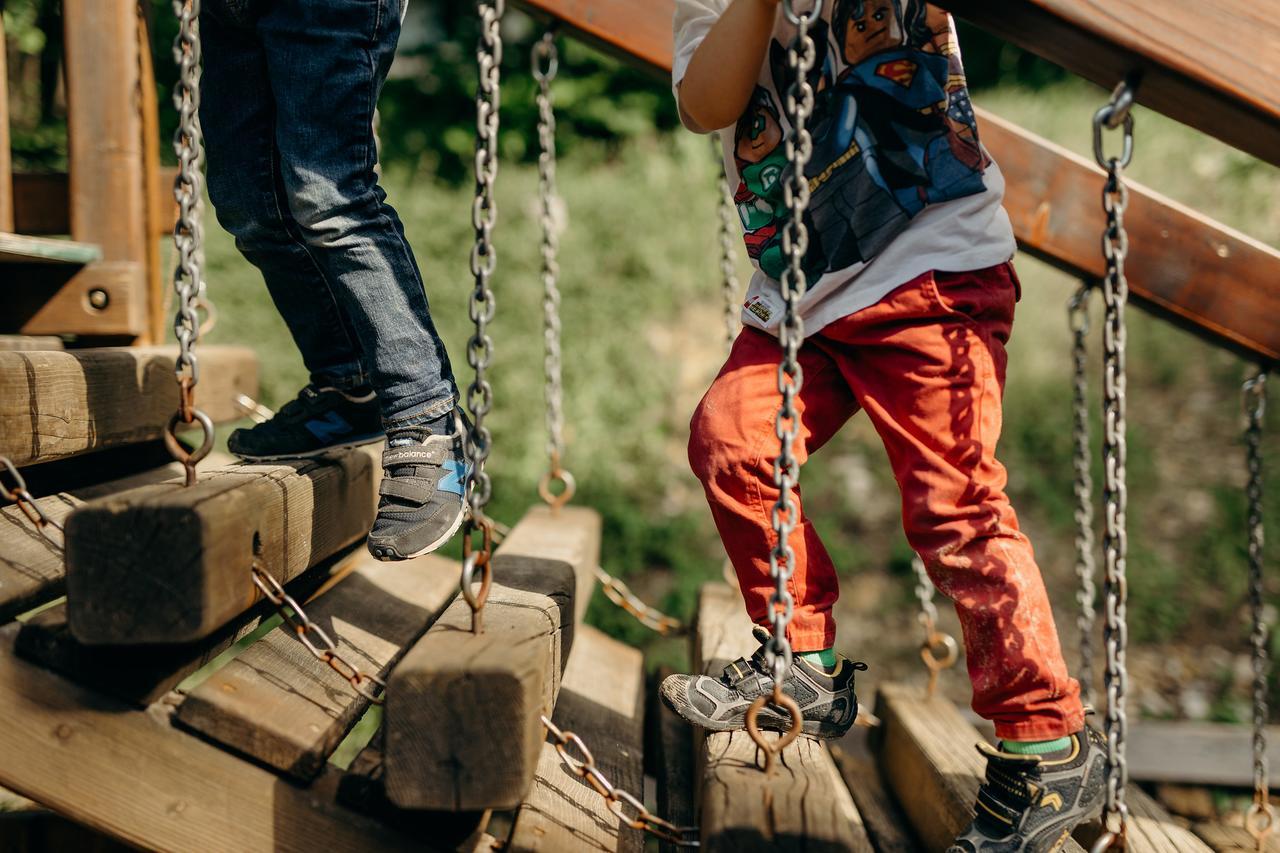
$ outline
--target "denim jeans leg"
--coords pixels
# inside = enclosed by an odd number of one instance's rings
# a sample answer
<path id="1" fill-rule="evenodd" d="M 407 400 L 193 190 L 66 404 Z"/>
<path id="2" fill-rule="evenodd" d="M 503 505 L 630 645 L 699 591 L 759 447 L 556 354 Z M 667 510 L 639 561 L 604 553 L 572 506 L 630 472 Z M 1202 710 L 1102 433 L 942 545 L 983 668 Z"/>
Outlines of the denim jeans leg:
<path id="1" fill-rule="evenodd" d="M 288 211 L 275 141 L 276 107 L 267 76 L 268 70 L 263 44 L 250 27 L 238 25 L 227 9 L 221 14 L 207 9 L 201 19 L 205 56 L 201 93 L 201 119 L 206 141 L 209 193 L 221 225 L 235 237 L 237 248 L 262 274 L 274 304 L 285 321 L 309 371 L 313 383 L 350 390 L 368 385 L 355 336 Z"/>
<path id="2" fill-rule="evenodd" d="M 432 320 L 421 275 L 397 213 L 388 203 L 374 171 L 377 156 L 372 129 L 373 112 L 399 37 L 400 0 L 274 0 L 256 26 L 263 41 L 277 111 L 276 138 L 281 157 L 281 173 L 291 213 L 313 259 L 333 288 L 337 301 L 352 322 L 388 427 L 419 422 L 451 410 L 458 396 L 447 354 Z"/>

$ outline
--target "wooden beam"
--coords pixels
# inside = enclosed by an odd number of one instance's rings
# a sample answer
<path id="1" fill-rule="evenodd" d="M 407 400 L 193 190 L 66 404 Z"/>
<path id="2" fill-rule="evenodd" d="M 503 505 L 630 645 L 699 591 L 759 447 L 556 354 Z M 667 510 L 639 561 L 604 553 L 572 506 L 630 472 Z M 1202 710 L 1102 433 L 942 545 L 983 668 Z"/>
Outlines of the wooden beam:
<path id="1" fill-rule="evenodd" d="M 177 724 L 305 782 L 319 774 L 334 749 L 369 706 L 369 700 L 301 645 L 294 630 L 283 623 L 193 689 L 176 712 Z M 333 638 L 343 659 L 368 674 L 382 679 L 435 619 L 457 591 L 458 564 L 432 555 L 401 563 L 381 562 L 366 554 L 359 559 L 352 573 L 314 604 L 305 605 L 308 617 Z M 374 684 L 366 683 L 369 690 L 380 692 Z"/>
<path id="2" fill-rule="evenodd" d="M 1245 0 L 1217 0 L 1209 6 L 1195 0 L 1164 0 L 1156 6 L 1142 0 L 1016 0 L 995 4 L 978 0 L 940 0 L 939 4 L 984 29 L 1110 89 L 1133 71 L 1142 72 L 1137 101 L 1271 163 L 1280 164 L 1280 51 L 1280 24 L 1270 7 Z"/>
<path id="3" fill-rule="evenodd" d="M 83 266 L 102 259 L 102 251 L 98 246 L 67 240 L 59 240 L 0 232 L 0 264 L 31 263 Z"/>
<path id="4" fill-rule="evenodd" d="M 21 467 L 111 447 L 159 439 L 179 400 L 173 369 L 176 347 L 87 349 L 61 352 L 0 352 L 0 452 Z M 217 422 L 234 421 L 243 416 L 234 399 L 239 394 L 257 395 L 257 358 L 251 349 L 240 347 L 206 346 L 200 350 L 201 380 L 196 392 L 198 406 Z"/>
<path id="5" fill-rule="evenodd" d="M 538 507 L 522 518 L 493 558 L 494 581 L 484 613 L 484 633 L 476 635 L 470 632 L 470 609 L 460 596 L 391 674 L 386 710 L 387 792 L 399 807 L 458 811 L 514 808 L 522 802 L 534 777 L 545 735 L 538 716 L 555 706 L 565 662 L 598 565 L 601 529 L 600 516 L 584 508 L 565 508 L 556 513 Z"/>
<path id="6" fill-rule="evenodd" d="M 143 264 L 127 261 L 98 261 L 82 267 L 40 263 L 6 266 L 6 278 L 18 285 L 4 288 L 5 311 L 0 317 L 0 331 L 32 335 L 75 335 L 87 338 L 132 338 L 142 334 L 146 323 L 146 304 L 142 289 L 145 271 Z"/>
<path id="7" fill-rule="evenodd" d="M 872 839 L 876 853 L 925 853 L 911 832 L 911 825 L 886 789 L 877 766 L 869 757 L 855 756 L 837 746 L 831 749 L 834 760 Z"/>
<path id="8" fill-rule="evenodd" d="M 1280 314 L 1280 252 L 1132 182 L 1131 206 L 1125 218 L 1131 234 L 1129 281 L 1135 303 L 1192 330 L 1213 342 L 1269 363 L 1280 360 L 1280 325 L 1270 321 Z M 1101 174 L 1094 165 L 979 108 L 979 126 L 983 141 L 1005 174 L 1007 185 L 1006 203 L 1021 249 L 1085 278 L 1100 279 L 1104 270 L 1099 242 L 1104 224 L 1100 208 Z M 672 46 L 670 27 L 675 0 L 518 0 L 526 8 L 561 21 L 570 32 L 585 35 L 609 51 L 665 75 L 670 73 Z M 1280 83 L 1264 83 L 1280 70 L 1264 70 L 1261 76 L 1248 76 L 1259 59 L 1217 33 L 1211 39 L 1198 36 L 1202 4 L 1187 0 L 1174 0 L 1176 18 L 1185 23 L 1188 15 L 1195 14 L 1195 51 L 1186 51 L 1186 64 L 1200 50 L 1233 54 L 1235 66 L 1248 72 L 1234 81 L 1277 104 L 1280 100 Z M 1109 14 L 1113 5 L 1081 0 L 1024 0 L 997 4 L 968 0 L 954 0 L 949 4 L 996 26 L 1010 7 L 1013 19 L 1034 7 L 1089 8 L 1096 19 Z M 1280 163 L 1280 127 L 1273 108 L 1271 131 L 1223 119 L 1220 108 L 1202 114 L 1208 130 L 1239 137 Z M 1247 14 L 1256 18 L 1258 28 L 1239 43 L 1273 44 L 1280 19 L 1266 16 L 1261 8 L 1241 0 L 1228 0 L 1226 8 L 1235 33 Z M 1146 3 L 1124 0 L 1117 14 L 1126 30 L 1137 20 L 1154 24 L 1171 40 L 1169 24 Z M 1055 41 L 1033 28 L 1025 28 L 1044 47 Z M 1276 51 L 1270 51 L 1264 69 L 1280 65 Z M 1216 5 L 1211 24 L 1218 27 Z M 1150 79 L 1142 91 L 1151 94 Z"/>
<path id="9" fill-rule="evenodd" d="M 7 50 L 0 49 L 0 232 L 14 231 L 14 197 L 10 135 L 10 118 L 8 100 Z M 5 27 L 2 15 L 0 15 L 0 48 L 6 46 Z M 1 9 L 4 2 L 0 2 Z"/>
<path id="10" fill-rule="evenodd" d="M 301 787 L 172 727 L 161 705 L 143 712 L 72 684 L 51 673 L 12 656 L 15 626 L 0 629 L 0 715 L 9 723 L 0 728 L 0 783 L 70 818 L 138 847 L 177 852 L 219 850 L 311 853 L 315 851 L 421 851 L 422 837 L 405 835 L 337 805 L 333 797 L 337 774 L 332 772 L 309 788 Z"/>
<path id="11" fill-rule="evenodd" d="M 1182 721 L 1139 720 L 1130 727 L 1126 739 L 1126 751 L 1131 779 L 1145 782 L 1176 782 L 1197 785 L 1248 788 L 1253 786 L 1251 732 L 1247 725 Z M 1268 759 L 1274 766 L 1280 766 L 1280 726 L 1270 726 L 1267 731 Z M 1280 779 L 1272 779 L 1271 790 L 1280 790 Z"/>
<path id="12" fill-rule="evenodd" d="M 986 764 L 973 745 L 982 738 L 951 703 L 939 697 L 925 700 L 919 688 L 892 684 L 881 684 L 876 709 L 883 723 L 878 732 L 880 769 L 926 849 L 945 849 L 973 818 L 973 809 Z M 1131 812 L 1127 848 L 1134 853 L 1164 853 L 1173 849 L 1182 853 L 1208 853 L 1208 848 L 1132 784 L 1126 793 Z M 1082 826 L 1075 839 L 1067 841 L 1062 853 L 1082 853 L 1089 840 L 1089 826 Z"/>
<path id="13" fill-rule="evenodd" d="M 23 352 L 52 350 L 59 351 L 64 349 L 63 339 L 52 336 L 40 336 L 8 335 L 0 334 L 0 351 Z"/>
<path id="14" fill-rule="evenodd" d="M 745 732 L 695 733 L 700 782 L 699 794 L 703 851 L 803 851 L 812 850 L 873 852 L 861 817 L 828 752 L 820 741 L 803 735 L 789 746 L 770 779 L 761 771 L 756 747 Z M 693 655 L 695 671 L 718 674 L 729 662 L 754 652 L 756 644 L 740 595 L 723 583 L 704 584 L 700 593 Z"/>
<path id="15" fill-rule="evenodd" d="M 1256 839 L 1242 826 L 1236 826 L 1218 822 L 1198 822 L 1193 824 L 1192 831 L 1216 853 L 1255 853 L 1258 849 Z M 1264 853 L 1280 853 L 1280 839 L 1274 833 L 1268 836 Z"/>
<path id="16" fill-rule="evenodd" d="M 29 235 L 65 235 L 70 233 L 69 193 L 70 189 L 69 177 L 66 172 L 36 173 L 19 172 L 13 175 L 14 212 L 15 222 L 10 230 Z M 173 194 L 173 188 L 176 171 L 175 167 L 161 166 L 158 171 L 153 195 L 147 200 L 159 214 L 149 226 L 151 237 L 172 237 L 173 225 L 177 217 L 177 204 Z"/>
<path id="17" fill-rule="evenodd" d="M 694 789 L 695 781 L 693 732 L 691 726 L 665 705 L 660 699 L 657 688 L 665 677 L 674 672 L 669 666 L 661 666 L 657 670 L 649 692 L 651 699 L 648 710 L 647 723 L 650 739 L 646 747 L 646 768 L 656 781 L 656 798 L 659 816 L 678 826 L 696 826 Z M 661 853 L 678 853 L 679 847 L 663 840 L 659 845 Z"/>
<path id="18" fill-rule="evenodd" d="M 292 463 L 231 466 L 206 472 L 196 486 L 166 485 L 146 486 L 92 502 L 68 516 L 66 527 L 67 586 L 71 632 L 80 642 L 92 645 L 123 645 L 194 642 L 208 636 L 260 599 L 250 571 L 255 562 L 284 583 L 367 535 L 373 520 L 380 470 L 377 464 L 380 445 Z"/>
<path id="19" fill-rule="evenodd" d="M 588 746 L 600 770 L 617 787 L 643 799 L 644 666 L 641 651 L 613 639 L 594 628 L 584 626 L 578 629 L 552 719 L 563 731 L 576 733 Z M 611 853 L 642 853 L 645 848 L 645 836 L 621 822 L 606 800 L 584 780 L 566 771 L 553 744 L 543 742 L 532 787 L 516 815 L 514 826 L 506 849 L 520 853 L 590 850 Z"/>
<path id="20" fill-rule="evenodd" d="M 170 201 L 166 202 L 161 196 L 159 115 L 157 85 L 154 72 L 147 4 L 140 2 L 135 6 L 135 36 L 137 40 L 139 57 L 139 106 L 141 125 L 143 200 L 143 227 L 145 250 L 144 260 L 146 271 L 147 312 L 146 333 L 140 337 L 140 343 L 157 343 L 167 339 L 166 326 L 171 320 L 166 316 L 165 303 L 167 284 L 157 233 L 172 232 L 176 218 L 166 219 L 165 213 L 172 208 L 172 184 L 165 188 L 170 190 Z"/>

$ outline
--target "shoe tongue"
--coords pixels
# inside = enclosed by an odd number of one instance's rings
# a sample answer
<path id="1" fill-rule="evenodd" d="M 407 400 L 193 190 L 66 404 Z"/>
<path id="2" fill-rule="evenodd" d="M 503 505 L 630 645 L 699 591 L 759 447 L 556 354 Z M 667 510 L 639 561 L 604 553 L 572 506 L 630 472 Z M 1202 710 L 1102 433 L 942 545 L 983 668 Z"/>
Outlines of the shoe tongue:
<path id="1" fill-rule="evenodd" d="M 388 438 L 388 447 L 404 447 L 423 444 L 431 433 L 423 428 L 405 428 L 389 433 Z"/>

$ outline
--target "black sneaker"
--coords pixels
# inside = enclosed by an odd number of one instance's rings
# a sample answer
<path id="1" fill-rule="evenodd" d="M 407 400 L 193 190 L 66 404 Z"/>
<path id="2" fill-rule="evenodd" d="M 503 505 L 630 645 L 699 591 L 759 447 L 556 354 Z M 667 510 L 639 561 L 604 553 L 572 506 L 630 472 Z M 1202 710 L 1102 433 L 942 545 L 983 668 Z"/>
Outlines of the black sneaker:
<path id="1" fill-rule="evenodd" d="M 1078 825 L 1096 817 L 1102 810 L 1105 791 L 1106 747 L 1102 735 L 1087 726 L 1083 731 L 1072 736 L 1070 748 L 1044 756 L 1010 754 L 982 742 L 977 748 L 988 760 L 985 782 L 979 790 L 974 820 L 949 849 L 947 853 L 1053 853 L 1060 850 Z"/>
<path id="2" fill-rule="evenodd" d="M 256 462 L 315 457 L 332 450 L 350 448 L 376 442 L 384 438 L 380 409 L 375 393 L 371 389 L 345 393 L 335 388 L 307 385 L 294 400 L 286 404 L 269 420 L 248 429 L 236 429 L 229 438 L 228 450 L 243 460 Z"/>
<path id="3" fill-rule="evenodd" d="M 660 695 L 668 707 L 690 723 L 712 731 L 734 731 L 744 729 L 746 711 L 756 698 L 773 691 L 773 678 L 766 659 L 765 645 L 771 637 L 766 629 L 756 626 L 753 633 L 762 644 L 750 658 L 739 659 L 725 667 L 720 677 L 679 675 L 668 676 L 661 684 Z M 822 738 L 836 738 L 844 735 L 858 717 L 858 704 L 854 689 L 855 672 L 865 670 L 867 665 L 839 656 L 836 669 L 830 674 L 797 656 L 783 684 L 783 692 L 795 699 L 802 712 L 804 734 Z M 766 703 L 758 718 L 761 729 L 789 730 L 792 719 Z"/>
<path id="4" fill-rule="evenodd" d="M 459 529 L 467 514 L 464 496 L 468 468 L 463 449 L 464 421 L 456 411 L 453 416 L 454 432 L 448 435 L 434 435 L 422 427 L 390 431 L 382 462 L 384 474 L 380 489 L 381 499 L 376 519 L 368 538 L 368 549 L 373 556 L 383 561 L 406 560 L 432 552 L 443 546 Z"/>

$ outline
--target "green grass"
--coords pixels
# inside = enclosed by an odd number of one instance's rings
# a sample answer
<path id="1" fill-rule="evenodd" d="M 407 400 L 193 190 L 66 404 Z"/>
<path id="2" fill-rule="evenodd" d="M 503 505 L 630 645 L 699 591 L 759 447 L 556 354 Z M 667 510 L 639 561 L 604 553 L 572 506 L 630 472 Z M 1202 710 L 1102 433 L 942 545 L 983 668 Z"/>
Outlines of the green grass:
<path id="1" fill-rule="evenodd" d="M 605 564 L 650 599 L 688 617 L 698 582 L 719 575 L 723 554 L 684 454 L 688 418 L 722 358 L 715 210 L 717 169 L 703 140 L 684 134 L 630 143 L 609 156 L 586 145 L 560 167 L 560 185 L 569 213 L 561 251 L 568 463 L 580 483 L 579 503 L 596 506 L 606 518 Z M 1242 636 L 1243 534 L 1240 360 L 1164 323 L 1133 312 L 1130 335 L 1131 616 L 1135 641 L 1150 643 L 1204 637 L 1231 644 Z M 1010 472 L 1010 489 L 1064 612 L 1071 607 L 1070 369 L 1065 304 L 1077 283 L 1044 265 L 1023 257 L 1019 262 L 1025 292 L 1011 348 L 1002 456 Z M 535 484 L 545 468 L 535 172 L 510 166 L 499 175 L 497 318 L 494 324 L 494 516 L 509 523 L 536 499 Z M 805 470 L 806 499 L 843 573 L 891 571 L 898 592 L 886 607 L 908 601 L 910 582 L 895 490 L 877 438 L 864 420 L 858 418 Z M 1273 245 L 1280 242 L 1280 172 L 1143 109 L 1138 111 L 1138 152 L 1132 177 Z M 392 167 L 384 179 L 425 272 L 433 311 L 463 381 L 471 235 L 469 190 Z M 208 254 L 210 289 L 224 316 L 213 341 L 251 343 L 262 355 L 264 403 L 279 405 L 306 381 L 302 366 L 258 278 L 211 222 Z M 1090 144 L 1089 117 L 1105 95 L 1091 86 L 1068 84 L 1041 91 L 999 90 L 980 93 L 979 104 L 1083 154 Z M 590 618 L 637 644 L 649 640 L 644 631 L 598 600 Z M 1269 524 L 1280 521 L 1280 475 L 1268 482 Z M 1280 456 L 1274 405 L 1266 445 L 1272 459 Z M 668 643 L 652 650 L 657 658 L 676 659 L 679 645 Z"/>

